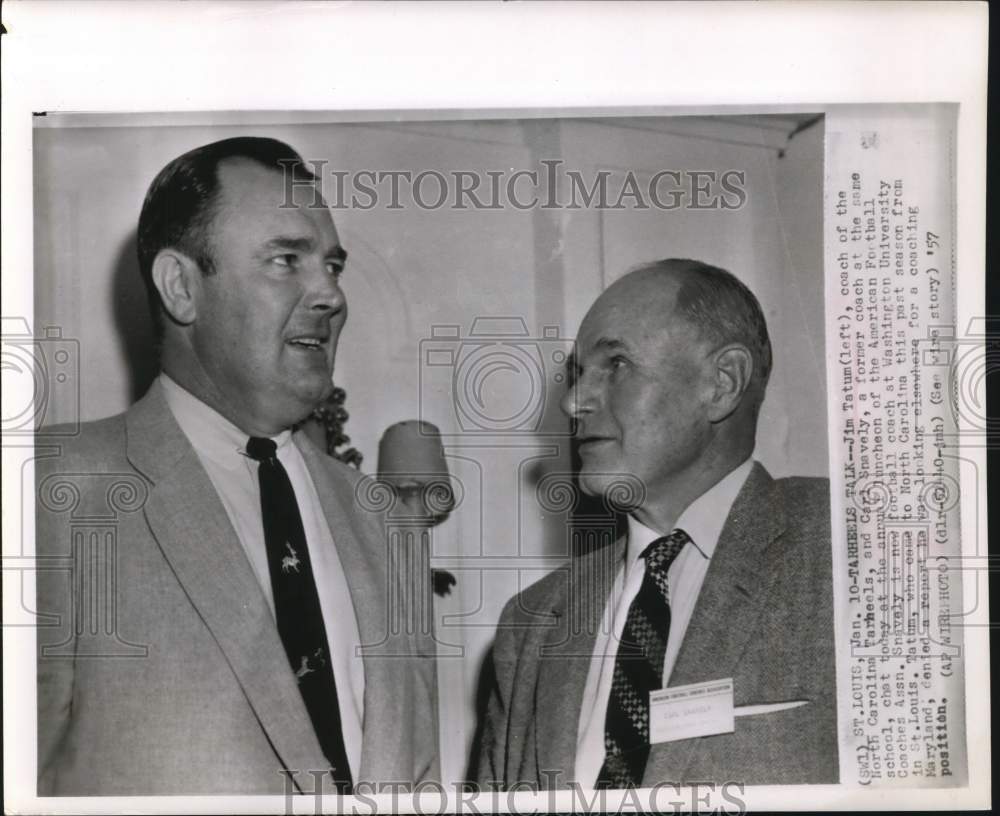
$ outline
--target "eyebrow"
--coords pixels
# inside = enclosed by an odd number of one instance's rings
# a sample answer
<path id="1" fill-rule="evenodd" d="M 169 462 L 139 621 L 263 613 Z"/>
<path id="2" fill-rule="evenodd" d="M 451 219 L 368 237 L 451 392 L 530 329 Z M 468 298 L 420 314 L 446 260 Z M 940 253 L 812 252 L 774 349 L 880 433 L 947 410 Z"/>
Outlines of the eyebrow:
<path id="1" fill-rule="evenodd" d="M 630 350 L 630 345 L 620 339 L 603 336 L 594 342 L 592 347 L 596 350 L 614 351 L 617 350 Z"/>
<path id="2" fill-rule="evenodd" d="M 308 237 L 300 237 L 281 236 L 268 240 L 263 246 L 263 252 L 282 250 L 305 252 L 312 251 L 315 245 L 313 239 Z M 346 250 L 339 243 L 326 254 L 327 259 L 345 263 L 348 255 Z"/>
<path id="3" fill-rule="evenodd" d="M 590 353 L 601 352 L 611 352 L 621 350 L 631 353 L 631 346 L 626 342 L 617 338 L 603 336 L 594 341 L 590 348 Z M 581 358 L 587 355 L 582 353 L 578 346 L 567 358 L 566 365 L 566 371 L 572 372 L 580 369 L 583 364 Z"/>

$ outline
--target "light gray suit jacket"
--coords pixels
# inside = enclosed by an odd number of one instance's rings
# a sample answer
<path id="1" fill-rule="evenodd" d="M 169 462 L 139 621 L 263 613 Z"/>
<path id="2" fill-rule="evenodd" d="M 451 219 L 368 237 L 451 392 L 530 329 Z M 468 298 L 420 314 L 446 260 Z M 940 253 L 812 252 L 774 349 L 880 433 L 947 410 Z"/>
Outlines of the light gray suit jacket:
<path id="1" fill-rule="evenodd" d="M 36 443 L 38 498 L 36 537 L 38 560 L 38 794 L 108 795 L 278 793 L 317 787 L 309 771 L 328 768 L 292 673 L 268 603 L 210 479 L 167 406 L 158 383 L 126 414 L 82 426 L 76 438 L 38 436 Z M 435 669 L 425 637 L 402 632 L 386 636 L 390 594 L 404 607 L 412 601 L 390 571 L 381 515 L 358 509 L 356 489 L 364 476 L 318 451 L 301 433 L 294 436 L 313 479 L 349 585 L 363 645 L 381 644 L 365 653 L 363 744 L 358 782 L 415 781 L 438 777 Z M 300 771 L 291 783 L 282 771 Z"/>
<path id="2" fill-rule="evenodd" d="M 647 788 L 659 782 L 742 782 L 746 784 L 835 783 L 838 778 L 828 481 L 821 479 L 772 479 L 762 466 L 755 464 L 724 525 L 668 685 L 673 686 L 734 677 L 736 706 L 809 700 L 806 705 L 777 712 L 737 718 L 734 733 L 652 745 L 643 783 Z M 574 778 L 578 724 L 588 667 L 605 603 L 626 548 L 624 537 L 615 544 L 579 557 L 510 600 L 501 616 L 493 653 L 495 678 L 473 772 L 479 784 L 520 782 L 541 787 L 566 787 Z"/>

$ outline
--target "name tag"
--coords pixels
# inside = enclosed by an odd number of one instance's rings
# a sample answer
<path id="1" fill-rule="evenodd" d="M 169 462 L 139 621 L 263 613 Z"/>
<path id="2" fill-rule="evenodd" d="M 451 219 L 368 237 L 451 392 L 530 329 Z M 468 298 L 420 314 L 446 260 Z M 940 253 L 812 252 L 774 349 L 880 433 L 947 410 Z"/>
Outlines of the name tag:
<path id="1" fill-rule="evenodd" d="M 650 743 L 653 744 L 734 732 L 734 685 L 732 677 L 718 680 L 668 688 L 650 692 L 650 718 L 649 723 Z"/>

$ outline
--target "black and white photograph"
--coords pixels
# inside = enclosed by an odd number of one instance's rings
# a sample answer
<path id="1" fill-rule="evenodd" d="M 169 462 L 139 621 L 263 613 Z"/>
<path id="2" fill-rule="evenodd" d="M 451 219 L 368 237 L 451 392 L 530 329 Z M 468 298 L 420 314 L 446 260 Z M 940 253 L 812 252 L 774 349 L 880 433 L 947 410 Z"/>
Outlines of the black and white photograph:
<path id="1" fill-rule="evenodd" d="M 62 425 L 57 394 L 41 436 L 60 452 L 38 467 L 40 555 L 95 563 L 110 581 L 76 602 L 77 613 L 114 611 L 114 619 L 75 622 L 89 644 L 71 643 L 72 573 L 52 569 L 39 584 L 39 612 L 65 622 L 46 631 L 39 661 L 39 779 L 53 794 L 281 793 L 281 768 L 345 768 L 344 780 L 421 782 L 445 755 L 449 784 L 460 781 L 478 713 L 484 720 L 470 779 L 539 785 L 663 782 L 696 740 L 704 754 L 684 774 L 756 784 L 837 782 L 837 765 L 822 290 L 822 114 L 778 116 L 594 118 L 138 128 L 40 116 L 36 133 L 36 325 L 56 325 L 78 348 L 79 416 Z M 439 632 L 444 643 L 434 686 L 433 660 L 355 653 L 389 635 L 389 548 L 432 546 L 410 563 L 449 572 L 454 581 L 412 634 L 430 641 L 399 644 L 425 656 Z M 251 436 L 301 448 L 298 479 L 314 504 L 315 540 L 283 530 L 271 546 L 264 460 L 251 453 Z M 629 699 L 726 678 L 732 686 L 719 723 L 683 723 L 720 732 L 650 743 L 650 710 L 632 711 Z M 453 509 L 425 510 L 436 524 L 411 536 L 421 515 L 384 501 L 391 531 L 379 533 L 382 497 L 357 484 L 365 473 L 405 492 L 430 482 L 462 498 Z M 277 599 L 305 592 L 279 586 L 285 575 L 308 578 L 322 614 L 317 627 L 304 610 L 290 609 L 288 630 L 315 626 L 327 642 L 289 645 Z M 96 500 L 117 516 L 113 540 L 87 538 L 73 555 L 74 515 Z M 340 711 L 314 715 L 303 687 L 318 649 L 334 670 L 324 692 Z M 336 717 L 335 748 L 324 748 L 319 716 Z M 604 571 L 611 585 L 589 588 L 577 571 Z M 113 720 L 132 723 L 130 739 L 104 729 Z M 515 593 L 497 632 L 496 653 L 486 657 L 501 610 Z M 548 604 L 575 630 L 551 626 Z M 649 560 L 665 561 L 659 590 Z M 772 740 L 767 757 L 747 747 Z M 340 461 L 346 436 L 355 460 Z"/>
<path id="2" fill-rule="evenodd" d="M 987 554 L 975 520 L 985 513 L 985 468 L 978 459 L 981 286 L 956 211 L 969 206 L 960 103 L 866 105 L 767 97 L 601 101 L 449 103 L 373 90 L 371 106 L 337 94 L 275 105 L 268 81 L 252 92 L 177 106 L 153 95 L 129 105 L 41 104 L 17 125 L 27 212 L 4 208 L 29 294 L 3 310 L 4 404 L 4 493 L 4 646 L 17 655 L 16 698 L 5 694 L 5 721 L 18 708 L 17 812 L 156 810 L 285 812 L 648 810 L 875 803 L 985 802 L 982 731 L 967 689 L 986 677 L 988 612 L 978 584 Z M 275 35 L 309 19 L 354 31 L 402 30 L 403 7 L 267 6 Z M 206 3 L 197 13 L 227 30 L 263 24 L 251 5 Z M 148 23 L 176 7 L 153 3 L 129 14 Z M 555 19 L 550 4 L 524 4 L 528 20 Z M 80 3 L 106 22 L 110 7 Z M 5 292 L 14 269 L 4 254 Z"/>

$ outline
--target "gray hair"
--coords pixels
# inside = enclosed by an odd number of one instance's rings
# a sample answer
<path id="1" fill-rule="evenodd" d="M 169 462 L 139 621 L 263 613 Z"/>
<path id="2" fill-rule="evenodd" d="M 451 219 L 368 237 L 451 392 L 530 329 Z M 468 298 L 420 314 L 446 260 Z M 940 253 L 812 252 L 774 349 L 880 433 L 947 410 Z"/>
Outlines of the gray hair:
<path id="1" fill-rule="evenodd" d="M 718 346 L 733 342 L 743 344 L 750 352 L 753 362 L 752 384 L 756 386 L 761 401 L 771 371 L 772 363 L 772 351 L 765 318 L 758 300 L 749 288 L 729 271 L 696 260 L 671 258 L 647 263 L 634 268 L 634 272 L 662 272 L 678 278 L 680 283 L 676 297 L 675 312 L 699 332 L 702 338 Z"/>

